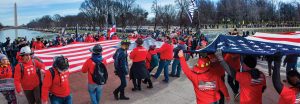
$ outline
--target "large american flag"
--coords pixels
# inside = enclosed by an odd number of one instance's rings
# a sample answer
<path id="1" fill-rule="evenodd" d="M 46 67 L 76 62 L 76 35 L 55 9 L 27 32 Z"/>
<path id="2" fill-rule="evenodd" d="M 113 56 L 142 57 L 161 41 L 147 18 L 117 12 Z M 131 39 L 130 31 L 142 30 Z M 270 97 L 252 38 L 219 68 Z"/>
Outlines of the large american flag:
<path id="1" fill-rule="evenodd" d="M 102 53 L 105 63 L 109 64 L 113 62 L 114 61 L 112 57 L 115 52 L 120 46 L 120 44 L 121 40 L 106 40 L 106 41 L 90 43 L 83 43 L 85 42 L 72 44 L 60 47 L 49 48 L 35 51 L 35 56 L 39 57 L 44 63 L 46 65 L 46 69 L 48 69 L 52 66 L 53 62 L 53 57 L 56 56 L 62 55 L 68 58 L 71 72 L 77 72 L 81 70 L 82 66 L 87 59 L 91 57 L 91 52 L 88 50 L 91 48 L 96 44 L 101 44 L 103 51 Z M 152 38 L 145 38 L 144 41 L 143 46 L 148 49 L 150 45 L 154 45 L 158 46 L 155 48 L 160 48 L 163 43 L 155 40 Z M 131 39 L 131 44 L 128 51 L 129 55 L 131 51 L 131 50 L 135 48 L 136 47 L 135 43 L 135 39 Z"/>
<path id="2" fill-rule="evenodd" d="M 214 41 L 205 48 L 203 49 L 197 50 L 197 52 L 214 52 L 218 49 L 221 49 L 223 52 L 228 53 L 246 54 L 267 55 L 271 55 L 277 52 L 280 52 L 286 55 L 289 54 L 300 54 L 300 33 L 298 32 L 290 32 L 288 33 L 256 33 L 255 35 L 246 37 L 246 38 L 238 36 L 219 35 Z"/>
<path id="3" fill-rule="evenodd" d="M 35 56 L 39 57 L 44 63 L 46 67 L 46 69 L 49 69 L 52 65 L 53 61 L 53 57 L 56 56 L 62 55 L 68 58 L 69 62 L 70 68 L 69 70 L 72 72 L 76 72 L 81 70 L 82 66 L 87 59 L 91 57 L 91 52 L 88 50 L 96 44 L 101 44 L 101 45 L 103 49 L 103 57 L 105 62 L 106 60 L 106 63 L 111 63 L 113 62 L 113 58 L 112 57 L 115 52 L 117 48 L 116 47 L 120 42 L 122 40 L 108 40 L 106 41 L 90 43 L 77 43 L 64 46 L 60 47 L 49 48 L 41 50 L 36 50 L 35 52 Z"/>

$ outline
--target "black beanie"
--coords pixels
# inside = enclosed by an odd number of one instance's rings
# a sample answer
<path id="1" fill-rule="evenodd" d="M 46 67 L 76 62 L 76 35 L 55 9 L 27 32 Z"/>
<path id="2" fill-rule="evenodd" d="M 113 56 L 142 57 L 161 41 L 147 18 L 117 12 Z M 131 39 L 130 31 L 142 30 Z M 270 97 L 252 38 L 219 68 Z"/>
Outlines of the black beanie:
<path id="1" fill-rule="evenodd" d="M 257 64 L 257 60 L 254 56 L 246 55 L 243 60 L 244 64 L 245 64 L 250 68 L 255 68 Z"/>

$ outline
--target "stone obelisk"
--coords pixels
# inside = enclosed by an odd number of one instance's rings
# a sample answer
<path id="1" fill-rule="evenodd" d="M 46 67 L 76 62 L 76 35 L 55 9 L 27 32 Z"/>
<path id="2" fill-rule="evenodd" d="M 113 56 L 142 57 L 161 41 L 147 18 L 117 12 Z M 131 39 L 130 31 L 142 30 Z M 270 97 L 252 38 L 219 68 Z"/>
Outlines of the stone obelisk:
<path id="1" fill-rule="evenodd" d="M 15 2 L 14 7 L 14 15 L 15 29 L 15 38 L 19 37 L 18 36 L 18 29 L 17 31 L 18 26 L 17 15 L 17 4 Z"/>

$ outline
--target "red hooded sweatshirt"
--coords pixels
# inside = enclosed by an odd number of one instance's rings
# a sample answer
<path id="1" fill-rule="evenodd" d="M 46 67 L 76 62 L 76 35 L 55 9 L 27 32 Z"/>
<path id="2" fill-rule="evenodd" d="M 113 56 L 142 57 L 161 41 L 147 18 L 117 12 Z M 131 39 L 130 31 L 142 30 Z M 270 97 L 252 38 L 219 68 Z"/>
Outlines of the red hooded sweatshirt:
<path id="1" fill-rule="evenodd" d="M 147 54 L 146 61 L 146 68 L 149 69 L 150 69 L 151 65 L 150 64 L 152 59 L 152 55 L 156 55 L 157 53 L 157 51 L 155 50 L 149 50 Z"/>
<path id="2" fill-rule="evenodd" d="M 32 48 L 36 50 L 39 50 L 45 48 L 44 44 L 40 41 L 37 41 L 33 43 Z"/>
<path id="3" fill-rule="evenodd" d="M 8 78 L 12 78 L 12 70 L 10 66 L 11 65 L 6 66 L 2 66 L 1 64 L 0 69 L 0 79 Z"/>
<path id="4" fill-rule="evenodd" d="M 16 90 L 19 94 L 22 90 L 21 90 L 23 87 L 23 90 L 32 90 L 37 87 L 40 83 L 39 78 L 36 72 L 37 69 L 36 68 L 43 70 L 45 69 L 45 65 L 42 63 L 36 60 L 34 60 L 35 64 L 35 66 L 33 66 L 33 62 L 31 61 L 32 59 L 30 61 L 26 62 L 22 62 L 24 67 L 24 71 L 22 75 L 21 70 L 20 64 L 17 64 L 15 68 L 14 78 Z M 22 77 L 23 74 L 23 79 Z"/>
<path id="5" fill-rule="evenodd" d="M 83 64 L 82 71 L 83 73 L 87 73 L 88 71 L 88 83 L 91 84 L 95 84 L 95 83 L 92 78 L 92 74 L 93 74 L 95 68 L 95 64 L 91 58 L 90 58 Z M 106 61 L 103 60 L 102 62 L 103 64 L 107 64 Z"/>
<path id="6" fill-rule="evenodd" d="M 172 44 L 165 43 L 161 46 L 162 47 L 158 49 L 157 52 L 160 53 L 160 59 L 163 60 L 172 60 L 173 58 L 173 48 L 174 48 Z"/>
<path id="7" fill-rule="evenodd" d="M 52 76 L 50 71 L 48 69 L 45 73 L 44 79 L 43 82 L 41 98 L 43 102 L 48 101 L 49 92 L 54 95 L 60 97 L 65 97 L 70 95 L 69 77 L 70 74 L 69 71 L 68 71 L 61 73 L 58 72 L 57 69 L 55 69 L 53 68 L 55 75 L 53 80 L 52 81 Z"/>
<path id="8" fill-rule="evenodd" d="M 132 52 L 131 52 L 129 57 L 130 57 L 131 60 L 132 58 L 132 62 L 136 62 L 145 61 L 146 59 L 147 53 L 147 49 L 146 49 L 142 46 L 136 46 L 138 47 L 134 48 Z"/>
<path id="9" fill-rule="evenodd" d="M 209 71 L 205 73 L 201 74 L 197 74 L 190 70 L 186 62 L 184 57 L 181 57 L 180 59 L 180 63 L 182 67 L 183 72 L 185 73 L 188 79 L 190 79 L 193 84 L 196 96 L 197 102 L 197 104 L 210 104 L 219 100 L 220 100 L 220 95 L 219 90 L 220 92 L 221 90 L 225 97 L 229 97 L 229 95 L 226 86 L 223 81 L 222 81 L 218 75 L 214 75 Z M 208 69 L 211 70 L 215 70 L 213 69 Z"/>
<path id="10" fill-rule="evenodd" d="M 94 42 L 94 40 L 92 36 L 90 35 L 85 38 L 85 42 Z"/>

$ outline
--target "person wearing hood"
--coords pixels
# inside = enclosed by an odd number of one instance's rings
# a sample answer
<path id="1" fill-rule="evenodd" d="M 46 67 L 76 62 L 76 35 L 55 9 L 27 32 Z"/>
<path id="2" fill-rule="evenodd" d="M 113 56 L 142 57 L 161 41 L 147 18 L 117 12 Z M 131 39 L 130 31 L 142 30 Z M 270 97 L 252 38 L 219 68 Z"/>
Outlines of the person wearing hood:
<path id="1" fill-rule="evenodd" d="M 262 104 L 262 94 L 266 88 L 266 80 L 265 76 L 262 72 L 255 68 L 257 64 L 257 60 L 256 57 L 249 55 L 244 56 L 242 65 L 242 72 L 238 72 L 229 65 L 224 60 L 222 53 L 222 52 L 219 48 L 215 53 L 216 56 L 220 63 L 228 74 L 234 79 L 238 81 L 240 86 L 240 104 Z"/>
<path id="2" fill-rule="evenodd" d="M 39 104 L 41 103 L 40 96 L 40 85 L 41 81 L 40 72 L 43 72 L 45 68 L 45 65 L 37 60 L 34 59 L 30 56 L 34 53 L 30 50 L 30 46 L 26 46 L 22 48 L 21 47 L 20 54 L 22 60 L 17 64 L 15 68 L 14 79 L 17 93 L 20 95 L 25 95 L 27 99 L 29 104 L 33 104 L 35 103 Z"/>
<path id="3" fill-rule="evenodd" d="M 185 60 L 183 51 L 181 49 L 178 54 L 182 68 L 183 72 L 184 72 L 188 79 L 190 79 L 194 87 L 195 92 L 197 101 L 197 104 L 217 104 L 221 97 L 219 91 L 223 91 L 222 92 L 226 98 L 227 103 L 228 102 L 230 101 L 230 97 L 227 89 L 225 84 L 218 75 L 216 75 L 211 71 L 213 70 L 211 64 L 211 63 L 208 58 L 199 58 L 197 63 L 194 67 L 193 69 L 189 69 L 189 67 Z"/>
<path id="4" fill-rule="evenodd" d="M 10 65 L 10 63 L 6 55 L 2 54 L 0 54 L 0 79 L 5 79 L 9 78 L 11 79 L 13 78 L 12 69 Z M 4 96 L 7 101 L 8 104 L 17 104 L 17 99 L 15 93 L 15 91 L 13 90 L 8 90 L 4 91 L 0 91 Z"/>
<path id="5" fill-rule="evenodd" d="M 126 75 L 128 75 L 128 61 L 127 57 L 128 57 L 127 51 L 129 47 L 130 43 L 130 40 L 122 40 L 121 42 L 121 46 L 120 48 L 116 50 L 115 54 L 113 56 L 114 61 L 115 73 L 120 79 L 121 83 L 120 86 L 113 91 L 114 97 L 117 100 L 129 100 L 129 98 L 125 96 L 125 87 L 127 86 Z"/>
<path id="6" fill-rule="evenodd" d="M 42 92 L 41 97 L 43 104 L 48 104 L 48 96 L 49 96 L 51 104 L 72 104 L 72 97 L 70 89 L 69 80 L 70 73 L 68 69 L 69 69 L 69 64 L 68 59 L 63 56 L 56 56 L 55 58 L 54 56 L 53 66 L 46 71 L 44 77 L 42 88 Z"/>
<path id="7" fill-rule="evenodd" d="M 88 91 L 90 95 L 90 97 L 92 104 L 99 104 L 101 99 L 103 86 L 105 83 L 97 83 L 100 81 L 96 79 L 98 78 L 102 80 L 102 78 L 104 82 L 106 82 L 107 78 L 108 78 L 108 74 L 105 66 L 106 62 L 107 61 L 103 60 L 102 53 L 102 47 L 100 44 L 96 44 L 95 46 L 90 49 L 90 50 L 92 53 L 92 57 L 88 59 L 87 60 L 83 65 L 82 70 L 83 73 L 88 73 Z M 100 73 L 103 73 L 103 76 L 98 77 L 94 74 L 98 74 L 96 73 L 100 71 Z M 97 78 L 94 77 L 96 76 Z"/>
<path id="8" fill-rule="evenodd" d="M 147 49 L 142 46 L 143 44 L 143 40 L 142 38 L 138 38 L 135 42 L 136 44 L 136 48 L 133 49 L 129 56 L 133 63 L 132 64 L 130 71 L 130 77 L 132 80 L 134 87 L 133 89 L 132 87 L 132 91 L 136 91 L 137 90 L 141 91 L 141 85 L 142 79 L 144 79 L 149 78 L 149 74 L 146 68 L 146 62 L 147 53 Z"/>
<path id="9" fill-rule="evenodd" d="M 287 72 L 286 76 L 287 80 L 287 84 L 283 84 L 281 81 L 280 69 L 281 65 L 282 55 L 281 56 L 279 52 L 279 54 L 275 54 L 274 59 L 274 68 L 273 72 L 272 77 L 273 84 L 275 89 L 278 93 L 280 95 L 278 104 L 299 104 L 300 102 L 300 95 L 299 97 L 300 89 L 300 75 L 298 71 L 296 70 L 291 70 Z"/>

